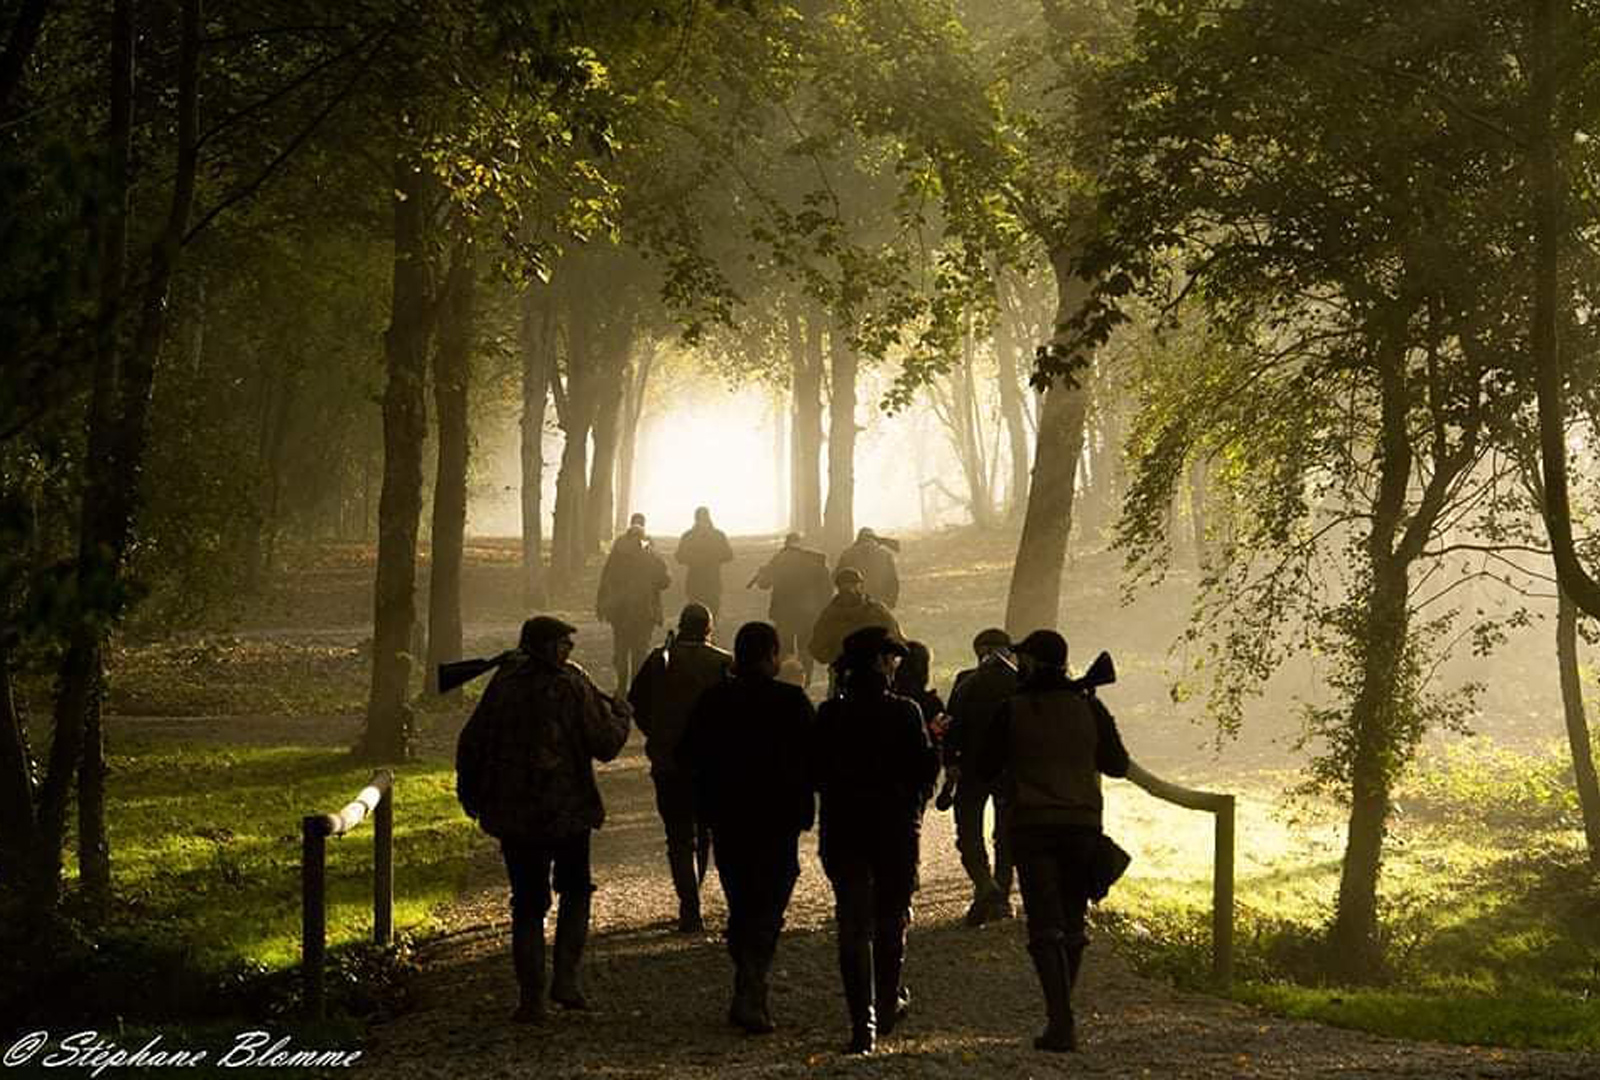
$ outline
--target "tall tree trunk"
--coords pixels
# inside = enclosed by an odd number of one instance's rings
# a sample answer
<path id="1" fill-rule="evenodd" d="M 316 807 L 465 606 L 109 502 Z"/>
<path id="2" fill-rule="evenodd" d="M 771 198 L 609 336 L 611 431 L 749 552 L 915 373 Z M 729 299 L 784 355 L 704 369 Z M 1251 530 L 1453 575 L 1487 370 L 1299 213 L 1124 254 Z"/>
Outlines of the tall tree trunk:
<path id="1" fill-rule="evenodd" d="M 1597 777 L 1580 676 L 1577 647 L 1578 606 L 1562 591 L 1558 600 L 1557 652 L 1566 731 L 1572 758 L 1590 864 L 1600 869 L 1600 782 Z"/>
<path id="2" fill-rule="evenodd" d="M 563 583 L 575 583 L 584 566 L 586 557 L 583 541 L 585 514 L 584 508 L 588 493 L 588 442 L 597 404 L 591 329 L 586 311 L 573 301 L 577 290 L 564 290 L 568 323 L 567 375 L 564 396 L 558 399 L 558 412 L 564 433 L 563 453 L 557 479 L 553 526 L 553 547 L 552 570 Z"/>
<path id="3" fill-rule="evenodd" d="M 827 545 L 838 551 L 848 545 L 854 537 L 854 454 L 858 428 L 855 417 L 859 358 L 841 327 L 835 326 L 830 332 L 830 389 L 828 445 L 828 489 L 823 515 L 823 534 Z"/>
<path id="4" fill-rule="evenodd" d="M 59 678 L 50 768 L 41 797 L 34 900 L 42 907 L 53 906 L 59 894 L 61 853 L 74 772 L 78 775 L 80 808 L 87 803 L 89 819 L 80 814 L 81 846 L 89 849 L 87 885 L 109 884 L 110 870 L 103 812 L 105 761 L 96 712 L 103 687 L 103 662 L 106 628 L 122 616 L 121 579 L 136 514 L 149 425 L 148 415 L 155 368 L 167 332 L 170 287 L 193 204 L 198 150 L 198 80 L 201 22 L 200 0 L 183 0 L 178 61 L 176 165 L 168 217 L 152 249 L 135 331 L 126 350 L 100 350 L 91 417 L 78 569 L 80 597 L 93 597 L 72 631 Z M 126 191 L 129 161 L 122 125 L 130 120 L 133 79 L 133 13 L 126 0 L 118 0 L 113 21 L 113 171 L 120 175 L 119 196 Z M 120 371 L 101 367 L 107 360 Z"/>
<path id="5" fill-rule="evenodd" d="M 1400 699 L 1399 679 L 1409 632 L 1409 557 L 1397 549 L 1396 539 L 1402 529 L 1432 528 L 1419 511 L 1406 526 L 1407 495 L 1413 468 L 1413 455 L 1407 423 L 1408 395 L 1404 365 L 1406 312 L 1397 312 L 1385 330 L 1386 340 L 1379 346 L 1381 427 L 1378 447 L 1378 485 L 1372 505 L 1371 530 L 1365 541 L 1368 582 L 1359 644 L 1362 665 L 1361 680 L 1351 707 L 1351 807 L 1335 919 L 1329 940 L 1338 973 L 1354 981 L 1372 977 L 1382 963 L 1377 914 L 1377 890 L 1393 780 L 1402 755 L 1410 750 L 1400 742 L 1401 711 L 1410 705 Z M 1440 480 L 1444 469 L 1436 467 L 1434 481 Z"/>
<path id="6" fill-rule="evenodd" d="M 1002 419 L 1005 425 L 1010 455 L 1010 480 L 1007 493 L 1007 519 L 1020 522 L 1025 512 L 1028 490 L 1029 466 L 1029 436 L 1017 362 L 1017 343 L 1009 320 L 1002 316 L 996 327 L 995 346 L 998 365 L 998 387 Z"/>
<path id="7" fill-rule="evenodd" d="M 611 537 L 609 530 L 615 512 L 617 467 L 626 385 L 634 377 L 629 355 L 632 341 L 631 329 L 625 324 L 612 327 L 604 337 L 603 371 L 597 382 L 597 400 L 593 434 L 594 445 L 584 523 L 584 543 L 587 554 L 598 552 Z"/>
<path id="8" fill-rule="evenodd" d="M 544 465 L 543 439 L 550 380 L 554 371 L 555 329 L 555 301 L 547 285 L 531 285 L 523 295 L 520 340 L 522 364 L 522 412 L 520 422 L 522 573 L 524 606 L 530 609 L 544 608 L 548 601 L 543 553 L 542 489 Z"/>
<path id="9" fill-rule="evenodd" d="M 468 399 L 475 334 L 477 270 L 476 249 L 469 235 L 457 239 L 442 298 L 434 371 L 434 392 L 438 426 L 437 463 L 432 507 L 426 681 L 429 691 L 438 693 L 437 671 L 440 664 L 460 659 L 463 647 L 462 570 L 467 503 L 467 480 L 470 448 Z M 459 699 L 459 689 L 451 694 Z"/>
<path id="10" fill-rule="evenodd" d="M 627 527 L 633 502 L 640 427 L 651 373 L 658 344 L 651 340 L 639 358 L 636 371 L 628 383 L 624 401 L 618 455 L 616 504 L 614 517 L 615 533 L 622 533 Z"/>
<path id="11" fill-rule="evenodd" d="M 791 529 L 813 539 L 820 535 L 822 527 L 821 473 L 822 413 L 821 397 L 823 365 L 822 361 L 821 320 L 814 315 L 807 317 L 791 310 L 789 323 L 794 411 L 792 433 L 791 469 L 794 512 L 791 521 Z"/>
<path id="12" fill-rule="evenodd" d="M 37 837 L 36 782 L 34 758 L 24 716 L 17 706 L 12 681 L 11 655 L 4 642 L 0 640 L 0 820 L 6 823 L 0 830 L 0 881 L 11 882 L 25 880 L 30 870 L 29 863 Z"/>
<path id="13" fill-rule="evenodd" d="M 1083 450 L 1088 397 L 1084 371 L 1074 385 L 1057 378 L 1043 396 L 1027 506 L 1009 590 L 1005 622 L 1009 634 L 1020 636 L 1034 629 L 1056 627 L 1059 616 L 1062 574 L 1071 526 L 1078 464 Z M 1057 282 L 1058 300 L 1055 339 L 1063 342 L 1068 323 L 1087 299 L 1090 284 L 1071 272 L 1072 253 L 1057 249 L 1050 258 Z"/>
<path id="14" fill-rule="evenodd" d="M 383 400 L 384 460 L 378 512 L 378 542 L 371 686 L 365 728 L 356 752 L 371 761 L 403 761 L 409 757 L 413 723 L 409 702 L 413 630 L 416 623 L 415 580 L 423 480 L 422 459 L 427 430 L 425 387 L 433 304 L 428 257 L 428 223 L 430 183 L 426 164 L 414 153 L 399 154 L 395 168 L 393 291 L 390 325 L 385 336 L 386 384 Z"/>
<path id="15" fill-rule="evenodd" d="M 1391 558 L 1380 569 L 1371 585 L 1366 622 L 1366 654 L 1361 685 L 1352 707 L 1353 747 L 1350 814 L 1335 919 L 1329 943 L 1340 974 L 1355 981 L 1369 978 L 1379 970 L 1382 961 L 1377 916 L 1377 891 L 1387 819 L 1390 810 L 1395 748 L 1395 691 L 1408 633 L 1407 600 L 1408 577 L 1403 563 Z"/>
<path id="16" fill-rule="evenodd" d="M 791 468 L 789 458 L 789 435 L 787 419 L 789 406 L 781 384 L 775 384 L 772 389 L 773 463 L 774 503 L 776 511 L 774 521 L 775 531 L 783 531 L 786 519 L 784 509 L 786 505 L 791 503 L 790 490 Z M 788 517 L 792 518 L 792 507 Z"/>
<path id="17" fill-rule="evenodd" d="M 1533 303 L 1530 345 L 1535 366 L 1545 518 L 1561 588 L 1584 614 L 1600 619 L 1600 583 L 1586 570 L 1576 552 L 1570 507 L 1566 437 L 1566 373 L 1560 346 L 1561 329 L 1567 315 L 1561 275 L 1561 247 L 1567 227 L 1562 152 L 1572 139 L 1571 123 L 1563 121 L 1557 98 L 1568 68 L 1559 52 L 1571 0 L 1532 0 L 1530 113 L 1531 119 L 1530 186 L 1533 198 Z"/>
<path id="18" fill-rule="evenodd" d="M 1191 534 L 1196 565 L 1197 569 L 1204 570 L 1208 554 L 1206 505 L 1208 476 L 1208 466 L 1205 459 L 1197 457 L 1189 467 L 1188 488 Z"/>

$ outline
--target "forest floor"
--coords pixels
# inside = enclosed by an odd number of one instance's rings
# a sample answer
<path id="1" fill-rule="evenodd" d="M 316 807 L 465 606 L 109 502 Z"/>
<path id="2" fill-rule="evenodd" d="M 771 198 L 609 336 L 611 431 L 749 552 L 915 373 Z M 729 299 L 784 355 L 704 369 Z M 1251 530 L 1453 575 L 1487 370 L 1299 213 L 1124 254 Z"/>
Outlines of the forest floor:
<path id="1" fill-rule="evenodd" d="M 673 909 L 647 775 L 637 738 L 601 778 L 611 816 L 596 840 L 597 912 L 587 971 L 598 1011 L 560 1016 L 538 1033 L 504 1023 L 513 1000 L 502 873 L 492 847 L 448 806 L 449 759 L 466 704 L 423 712 L 419 762 L 398 788 L 428 841 L 413 844 L 426 886 L 410 903 L 466 887 L 422 922 L 415 1008 L 374 1030 L 368 1063 L 403 1076 L 522 1073 L 559 1076 L 723 1075 L 1021 1075 L 1600 1076 L 1600 1057 L 1395 1040 L 1281 1016 L 1146 976 L 1156 970 L 1192 987 L 1208 956 L 1210 818 L 1160 804 L 1123 783 L 1108 786 L 1108 827 L 1135 853 L 1135 867 L 1102 918 L 1080 994 L 1086 1052 L 1063 1060 L 1028 1048 L 1043 1018 L 1019 920 L 971 931 L 959 923 L 968 899 L 946 816 L 930 813 L 907 979 L 915 990 L 914 1017 L 874 1061 L 850 1061 L 835 1054 L 844 1033 L 826 883 L 809 849 L 780 955 L 774 1002 L 782 1029 L 770 1039 L 744 1039 L 723 1023 L 730 968 L 716 935 L 677 936 L 665 921 Z M 1079 668 L 1102 647 L 1117 656 L 1120 682 L 1105 693 L 1136 759 L 1170 780 L 1240 794 L 1240 995 L 1356 1027 L 1506 1044 L 1600 1047 L 1600 958 L 1582 913 L 1596 908 L 1592 879 L 1575 879 L 1571 822 L 1550 821 L 1548 791 L 1524 792 L 1542 815 L 1537 833 L 1512 820 L 1459 854 L 1428 829 L 1459 826 L 1492 791 L 1461 785 L 1462 770 L 1446 773 L 1398 818 L 1386 883 L 1416 881 L 1395 896 L 1411 919 L 1404 953 L 1467 988 L 1458 1000 L 1445 985 L 1404 1003 L 1376 992 L 1297 987 L 1258 967 L 1278 928 L 1312 926 L 1327 913 L 1343 836 L 1336 806 L 1284 798 L 1303 760 L 1292 715 L 1263 709 L 1263 721 L 1222 746 L 1193 706 L 1175 706 L 1166 686 L 1189 601 L 1180 587 L 1124 597 L 1116 556 L 1095 552 L 1070 566 L 1063 622 Z M 194 773 L 191 790 L 240 784 L 244 768 L 286 821 L 328 799 L 323 786 L 274 788 L 269 754 L 300 746 L 316 785 L 351 783 L 342 750 L 359 732 L 371 622 L 371 549 L 332 546 L 302 552 L 228 630 L 128 646 L 117 655 L 111 707 L 112 792 L 150 812 L 154 842 L 112 829 L 123 869 L 145 859 L 165 873 L 175 853 L 158 826 L 180 813 L 159 753 L 166 746 Z M 950 532 L 909 541 L 901 558 L 904 629 L 933 647 L 935 686 L 946 689 L 977 628 L 1001 622 L 1013 537 Z M 468 655 L 490 655 L 512 643 L 522 618 L 513 541 L 472 541 L 464 578 Z M 1498 746 L 1536 748 L 1560 727 L 1549 703 L 1525 688 L 1553 684 L 1536 642 L 1503 662 L 1503 707 L 1486 707 Z M 1576 906 L 1566 921 L 1511 922 L 1483 909 L 1503 883 L 1520 887 L 1530 840 L 1553 837 L 1560 877 L 1537 867 L 1536 884 Z M 727 571 L 722 637 L 764 612 L 765 594 L 741 588 L 777 540 L 736 541 L 739 558 Z M 588 611 L 594 568 L 552 609 L 580 626 L 577 658 L 609 689 L 609 636 Z M 291 860 L 267 821 L 256 864 L 234 860 L 239 838 L 192 837 L 195 882 L 218 865 L 275 881 L 264 862 Z M 276 929 L 262 925 L 240 956 L 274 969 L 292 961 L 298 919 L 287 905 Z M 335 906 L 334 942 L 359 938 L 362 907 L 358 847 L 345 853 L 350 903 Z M 1499 1003 L 1515 949 L 1561 958 L 1536 964 L 1520 1017 Z M 1530 1036 L 1552 970 L 1566 1016 L 1545 1036 Z M 1499 1028 L 1457 1024 L 1470 1010 L 1495 1013 Z M 1541 902 L 1511 888 L 1504 903 L 1522 914 Z M 1281 998 L 1282 988 L 1316 996 L 1308 1010 Z M 1455 969 L 1488 950 L 1491 973 Z M 713 877 L 707 884 L 713 928 L 722 912 Z M 198 774 L 212 757 L 225 763 L 210 780 Z M 1413 1023 L 1419 1005 L 1444 1016 Z M 666 596 L 669 615 L 682 600 L 676 585 Z"/>

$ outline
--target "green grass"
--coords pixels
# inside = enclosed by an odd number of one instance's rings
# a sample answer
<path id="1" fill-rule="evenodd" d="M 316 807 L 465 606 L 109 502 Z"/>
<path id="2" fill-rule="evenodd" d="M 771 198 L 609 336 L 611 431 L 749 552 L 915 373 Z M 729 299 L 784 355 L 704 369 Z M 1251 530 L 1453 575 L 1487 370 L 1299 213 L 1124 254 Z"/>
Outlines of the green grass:
<path id="1" fill-rule="evenodd" d="M 1281 783 L 1270 779 L 1237 788 L 1235 998 L 1283 1013 L 1405 1038 L 1559 1049 L 1600 1049 L 1600 880 L 1587 864 L 1582 837 L 1559 794 L 1559 752 L 1509 763 L 1503 750 L 1479 741 L 1423 763 L 1398 798 L 1400 807 L 1387 842 L 1380 901 L 1388 969 L 1373 987 L 1328 985 L 1323 937 L 1336 898 L 1343 845 L 1343 813 L 1330 804 L 1280 798 Z M 1193 986 L 1205 986 L 1211 963 L 1212 818 L 1157 802 L 1131 786 L 1118 784 L 1108 791 L 1107 830 L 1135 855 L 1135 863 L 1097 916 L 1142 971 Z"/>
<path id="2" fill-rule="evenodd" d="M 217 746 L 187 746 L 155 742 L 121 746 L 110 762 L 108 814 L 115 889 L 107 921 L 89 938 L 69 920 L 25 941 L 0 941 L 0 984 L 48 1017 L 106 1023 L 106 1018 L 199 1023 L 226 1016 L 290 1016 L 297 1008 L 301 907 L 301 820 L 307 814 L 337 811 L 369 781 L 372 771 L 336 748 Z M 431 913 L 461 892 L 473 855 L 485 843 L 455 802 L 452 763 L 436 757 L 396 769 L 395 924 L 400 940 L 387 951 L 371 947 L 373 830 L 369 822 L 344 839 L 327 841 L 328 996 L 333 1011 L 369 1014 L 402 989 L 395 981 L 408 962 L 410 941 L 429 929 Z"/>
<path id="3" fill-rule="evenodd" d="M 118 894 L 117 922 L 145 936 L 180 941 L 198 968 L 217 970 L 239 961 L 269 970 L 296 964 L 299 952 L 301 817 L 340 808 L 366 784 L 372 772 L 339 750 L 325 748 L 187 747 L 156 746 L 114 756 L 109 786 L 110 832 Z M 452 763 L 426 759 L 398 769 L 395 784 L 395 920 L 397 928 L 424 926 L 432 908 L 455 895 L 463 882 L 476 828 L 462 815 L 454 797 Z M 371 935 L 373 831 L 368 823 L 346 838 L 327 841 L 329 945 L 360 941 Z"/>

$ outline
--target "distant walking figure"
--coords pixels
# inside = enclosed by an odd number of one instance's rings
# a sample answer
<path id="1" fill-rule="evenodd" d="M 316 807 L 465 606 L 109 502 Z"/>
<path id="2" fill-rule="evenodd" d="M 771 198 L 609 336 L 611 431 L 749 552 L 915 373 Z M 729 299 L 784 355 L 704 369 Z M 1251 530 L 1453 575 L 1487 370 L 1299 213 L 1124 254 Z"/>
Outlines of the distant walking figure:
<path id="1" fill-rule="evenodd" d="M 545 917 L 551 904 L 552 877 L 559 898 L 550 999 L 571 1009 L 588 1008 L 578 975 L 587 932 L 591 905 L 590 836 L 606 817 L 591 762 L 613 760 L 627 739 L 631 711 L 626 703 L 612 701 L 599 692 L 580 667 L 570 662 L 575 627 L 542 615 L 524 623 L 517 655 L 500 666 L 459 737 L 456 760 L 458 797 L 466 813 L 499 840 L 511 887 L 512 953 L 521 998 L 513 1019 L 534 1024 L 544 1019 Z"/>
<path id="2" fill-rule="evenodd" d="M 891 610 L 897 606 L 900 586 L 894 555 L 899 549 L 898 541 L 879 536 L 870 528 L 861 528 L 858 533 L 856 540 L 839 555 L 834 571 L 847 567 L 853 568 L 863 574 L 865 592 Z"/>
<path id="3" fill-rule="evenodd" d="M 688 568 L 685 586 L 686 601 L 702 603 L 714 617 L 719 617 L 722 594 L 722 565 L 733 561 L 734 555 L 725 533 L 713 526 L 708 507 L 697 507 L 694 513 L 695 525 L 681 535 L 675 555 L 676 561 Z"/>
<path id="4" fill-rule="evenodd" d="M 833 596 L 833 586 L 823 553 L 803 547 L 799 533 L 789 533 L 785 539 L 784 545 L 752 578 L 750 586 L 770 590 L 769 616 L 779 636 L 781 660 L 798 657 L 803 670 L 805 686 L 810 684 L 813 661 L 809 648 L 812 630 L 819 614 Z"/>
<path id="5" fill-rule="evenodd" d="M 756 1035 L 773 1031 L 774 1024 L 768 1003 L 768 977 L 788 904 L 799 875 L 798 836 L 813 826 L 815 801 L 809 766 L 814 717 L 812 706 L 801 688 L 775 680 L 779 669 L 777 632 L 769 623 L 751 622 L 740 628 L 735 640 L 734 677 L 707 690 L 697 703 L 679 756 L 693 774 L 699 817 L 713 829 L 717 870 L 728 905 L 727 945 L 735 967 L 734 993 L 729 1011 L 730 1022 Z"/>
<path id="6" fill-rule="evenodd" d="M 664 622 L 661 595 L 670 584 L 671 578 L 665 562 L 655 550 L 644 530 L 645 520 L 643 514 L 633 514 L 629 529 L 615 540 L 601 574 L 596 604 L 597 618 L 612 625 L 614 642 L 613 665 L 618 692 L 626 690 L 646 656 L 655 628 Z"/>
<path id="7" fill-rule="evenodd" d="M 957 847 L 963 867 L 973 884 L 973 899 L 964 919 L 969 926 L 978 926 L 994 919 L 1011 917 L 1012 860 L 1004 826 L 1003 785 L 980 778 L 965 762 L 974 748 L 984 744 L 989 727 L 1002 705 L 1016 690 L 1019 677 L 1010 653 L 1011 640 L 1003 629 L 991 628 L 979 633 L 972 642 L 978 665 L 957 673 L 948 702 L 952 720 L 942 745 L 947 779 L 955 777 L 954 808 Z M 985 812 L 992 799 L 994 804 L 994 855 L 992 870 L 984 828 Z"/>
<path id="8" fill-rule="evenodd" d="M 685 933 L 703 930 L 699 888 L 709 864 L 711 834 L 703 821 L 697 820 L 692 782 L 688 772 L 678 766 L 677 752 L 687 730 L 690 714 L 703 693 L 726 680 L 734 657 L 711 643 L 714 620 L 704 604 L 688 603 L 680 614 L 676 634 L 650 653 L 634 679 L 628 695 L 638 727 L 644 735 L 659 816 L 664 824 L 669 868 L 679 903 L 678 930 Z"/>
<path id="9" fill-rule="evenodd" d="M 848 636 L 840 663 L 841 693 L 819 707 L 814 760 L 821 807 L 820 856 L 835 893 L 840 970 L 851 1028 L 849 1053 L 871 1053 L 878 1035 L 888 1035 L 909 1010 L 909 994 L 901 983 L 912 897 L 917 887 L 922 813 L 937 774 L 939 761 L 915 702 L 890 692 L 895 667 L 908 651 L 898 636 L 881 627 L 869 627 Z"/>
<path id="10" fill-rule="evenodd" d="M 1071 995 L 1087 942 L 1085 924 L 1092 865 L 1102 829 L 1102 797 L 1099 775 L 1126 776 L 1130 760 L 1110 712 L 1092 695 L 1066 677 L 1067 642 L 1055 631 L 1037 629 L 1015 648 L 1022 668 L 1018 691 L 1001 705 L 975 756 L 978 775 L 993 780 L 1009 769 L 1012 792 L 1005 818 L 1027 916 L 1028 944 L 1045 997 L 1048 1026 L 1033 1042 L 1036 1048 L 1060 1053 L 1078 1049 Z"/>
<path id="11" fill-rule="evenodd" d="M 863 590 L 863 575 L 851 566 L 837 569 L 833 579 L 838 591 L 818 616 L 811 633 L 809 647 L 811 656 L 817 661 L 829 666 L 840 658 L 846 638 L 858 630 L 875 626 L 889 631 L 894 638 L 901 638 L 900 628 L 892 613 Z"/>

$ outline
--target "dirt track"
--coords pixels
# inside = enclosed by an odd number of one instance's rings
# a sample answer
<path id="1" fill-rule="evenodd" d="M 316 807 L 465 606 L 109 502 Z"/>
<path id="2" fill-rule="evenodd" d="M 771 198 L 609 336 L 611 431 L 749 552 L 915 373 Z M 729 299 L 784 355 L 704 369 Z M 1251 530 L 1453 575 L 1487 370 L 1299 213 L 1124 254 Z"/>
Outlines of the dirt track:
<path id="1" fill-rule="evenodd" d="M 688 937 L 672 932 L 667 917 L 676 913 L 642 753 L 635 744 L 601 778 L 611 817 L 596 839 L 595 929 L 586 963 L 586 981 L 596 1012 L 557 1015 L 540 1030 L 505 1022 L 515 1000 L 499 865 L 487 847 L 476 885 L 448 914 L 451 933 L 423 950 L 418 1009 L 374 1031 L 366 1069 L 397 1077 L 590 1077 L 829 1076 L 1004 1077 L 1076 1075 L 1151 1077 L 1497 1077 L 1594 1078 L 1600 1071 L 1594 1056 L 1506 1051 L 1407 1043 L 1262 1014 L 1219 998 L 1183 993 L 1134 975 L 1103 941 L 1091 949 L 1077 999 L 1084 1052 L 1049 1056 L 1030 1049 L 1043 1017 L 1019 919 L 971 931 L 959 923 L 968 896 L 946 815 L 930 815 L 906 978 L 913 991 L 913 1017 L 868 1060 L 840 1055 L 846 1031 L 830 924 L 830 896 L 809 836 L 802 843 L 802 875 L 776 965 L 773 1004 L 780 1031 L 764 1039 L 744 1036 L 725 1023 L 731 969 L 718 935 L 724 909 L 713 879 L 708 880 L 708 920 L 714 932 Z"/>

